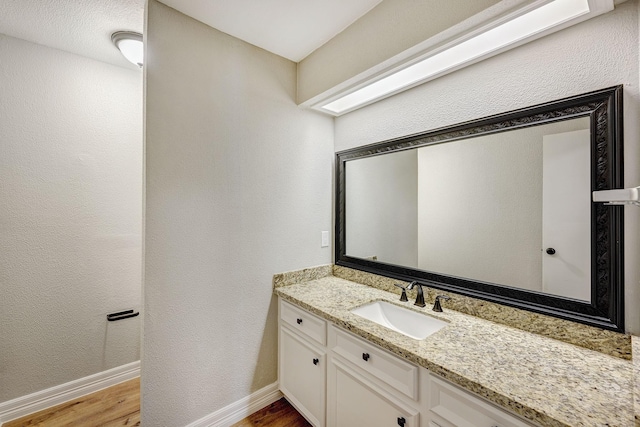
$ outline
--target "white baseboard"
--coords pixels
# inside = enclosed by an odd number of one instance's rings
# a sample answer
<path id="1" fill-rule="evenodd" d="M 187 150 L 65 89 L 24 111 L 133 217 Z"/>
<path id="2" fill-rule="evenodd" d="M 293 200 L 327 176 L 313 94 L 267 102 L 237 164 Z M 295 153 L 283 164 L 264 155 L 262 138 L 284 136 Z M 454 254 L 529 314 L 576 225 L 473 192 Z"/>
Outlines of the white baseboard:
<path id="1" fill-rule="evenodd" d="M 31 394 L 8 401 L 0 403 L 0 424 L 66 402 L 128 380 L 140 376 L 140 361 L 136 361 L 131 363 L 114 368 Z"/>
<path id="2" fill-rule="evenodd" d="M 186 426 L 187 427 L 228 427 L 276 401 L 283 397 L 279 389 L 277 381 L 257 391 L 252 394 L 229 405 L 202 418 Z"/>

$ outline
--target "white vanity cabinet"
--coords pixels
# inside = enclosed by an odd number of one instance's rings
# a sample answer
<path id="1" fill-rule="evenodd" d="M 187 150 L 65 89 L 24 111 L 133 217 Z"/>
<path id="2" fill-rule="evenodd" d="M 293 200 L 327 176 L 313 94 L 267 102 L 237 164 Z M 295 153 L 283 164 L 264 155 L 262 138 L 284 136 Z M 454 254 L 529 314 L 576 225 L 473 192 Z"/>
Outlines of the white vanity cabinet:
<path id="1" fill-rule="evenodd" d="M 427 378 L 428 384 L 428 391 L 427 402 L 430 422 L 429 427 L 528 427 L 532 426 L 514 415 L 495 407 L 482 399 L 430 373 Z"/>
<path id="2" fill-rule="evenodd" d="M 367 426 L 390 426 L 419 427 L 419 416 L 420 408 L 418 396 L 419 372 L 418 367 L 401 359 L 394 355 L 330 324 L 328 341 L 329 361 L 327 383 L 327 426 L 338 427 Z"/>
<path id="3" fill-rule="evenodd" d="M 533 425 L 469 392 L 411 363 L 300 308 L 280 299 L 279 342 L 279 376 L 280 388 L 289 401 L 316 427 L 396 427 L 529 427 Z"/>
<path id="4" fill-rule="evenodd" d="M 279 341 L 279 386 L 282 392 L 298 411 L 312 424 L 317 427 L 325 426 L 326 372 L 327 363 L 326 344 L 326 321 L 319 318 L 284 301 L 280 300 L 279 307 L 280 312 Z"/>

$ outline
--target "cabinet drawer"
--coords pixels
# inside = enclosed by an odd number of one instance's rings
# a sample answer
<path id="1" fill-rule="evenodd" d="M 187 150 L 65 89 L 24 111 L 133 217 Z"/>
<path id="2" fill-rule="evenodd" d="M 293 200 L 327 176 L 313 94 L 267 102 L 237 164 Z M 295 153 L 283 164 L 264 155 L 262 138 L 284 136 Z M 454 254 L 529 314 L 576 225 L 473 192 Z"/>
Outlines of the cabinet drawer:
<path id="1" fill-rule="evenodd" d="M 326 345 L 326 321 L 323 320 L 313 315 L 308 312 L 282 300 L 280 300 L 280 316 L 283 323 L 288 325 L 297 331 L 323 346 Z"/>
<path id="2" fill-rule="evenodd" d="M 465 391 L 450 383 L 430 374 L 429 379 L 429 395 L 428 400 L 429 414 L 432 424 L 439 427 L 527 427 L 534 425 L 525 422 L 514 415 L 495 407 L 481 399 Z"/>
<path id="3" fill-rule="evenodd" d="M 330 330 L 330 348 L 337 354 L 366 371 L 400 392 L 414 400 L 418 400 L 418 367 L 411 364 L 386 351 L 331 325 Z"/>

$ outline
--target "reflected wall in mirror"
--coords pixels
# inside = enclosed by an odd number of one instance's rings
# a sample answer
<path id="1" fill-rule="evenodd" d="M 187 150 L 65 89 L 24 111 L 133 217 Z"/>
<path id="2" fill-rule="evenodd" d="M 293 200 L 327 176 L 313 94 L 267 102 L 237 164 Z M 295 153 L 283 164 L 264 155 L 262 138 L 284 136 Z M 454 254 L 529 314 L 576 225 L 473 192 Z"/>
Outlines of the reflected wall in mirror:
<path id="1" fill-rule="evenodd" d="M 346 164 L 346 253 L 350 256 L 364 258 L 465 278 L 473 279 L 587 301 L 591 301 L 590 264 L 590 123 L 588 117 L 575 119 L 407 150 L 386 155 L 357 159 Z"/>
<path id="2" fill-rule="evenodd" d="M 336 263 L 401 279 L 420 280 L 432 286 L 615 330 L 622 330 L 622 209 L 591 203 L 591 191 L 622 186 L 621 88 L 613 88 L 401 139 L 338 153 L 338 193 L 336 233 Z"/>

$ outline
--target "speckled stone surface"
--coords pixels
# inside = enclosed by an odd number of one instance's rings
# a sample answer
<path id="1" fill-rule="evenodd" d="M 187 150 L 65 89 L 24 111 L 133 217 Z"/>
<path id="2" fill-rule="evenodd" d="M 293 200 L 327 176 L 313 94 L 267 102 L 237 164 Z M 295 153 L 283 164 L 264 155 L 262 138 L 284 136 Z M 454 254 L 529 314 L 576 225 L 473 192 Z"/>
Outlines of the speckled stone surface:
<path id="1" fill-rule="evenodd" d="M 640 357 L 637 355 L 640 355 L 640 337 L 635 336 L 632 338 L 633 352 L 636 356 L 633 360 L 634 368 L 634 381 L 635 385 L 634 389 L 635 427 L 640 427 Z"/>
<path id="2" fill-rule="evenodd" d="M 610 356 L 511 327 L 484 320 L 445 308 L 444 313 L 434 313 L 428 308 L 420 309 L 409 303 L 400 303 L 397 294 L 332 276 L 327 276 L 319 279 L 274 289 L 277 295 L 350 331 L 477 394 L 542 426 L 637 426 L 638 404 L 640 389 L 640 362 Z M 350 313 L 351 309 L 376 300 L 388 301 L 448 321 L 449 325 L 424 340 L 415 340 Z"/>
<path id="3" fill-rule="evenodd" d="M 517 328 L 533 333 L 569 343 L 624 359 L 631 359 L 632 355 L 631 336 L 527 311 L 440 290 L 423 286 L 426 301 L 433 303 L 436 295 L 448 295 L 452 300 L 445 301 L 443 305 L 459 312 Z M 349 268 L 334 265 L 333 272 L 334 276 L 380 289 L 399 294 L 400 290 L 392 284 L 402 282 L 400 281 Z"/>
<path id="4" fill-rule="evenodd" d="M 293 285 L 291 284 L 301 283 L 313 280 L 332 275 L 333 265 L 329 264 L 299 270 L 276 274 L 273 277 L 272 281 L 274 289 L 279 287 Z"/>

